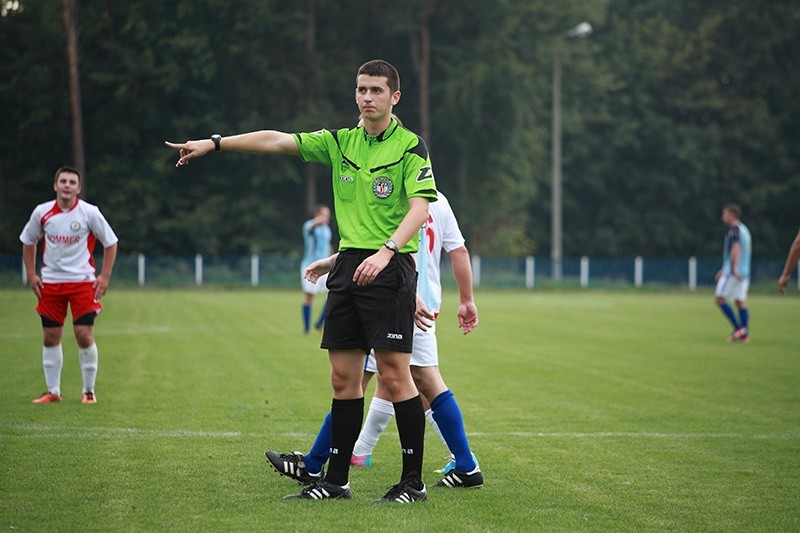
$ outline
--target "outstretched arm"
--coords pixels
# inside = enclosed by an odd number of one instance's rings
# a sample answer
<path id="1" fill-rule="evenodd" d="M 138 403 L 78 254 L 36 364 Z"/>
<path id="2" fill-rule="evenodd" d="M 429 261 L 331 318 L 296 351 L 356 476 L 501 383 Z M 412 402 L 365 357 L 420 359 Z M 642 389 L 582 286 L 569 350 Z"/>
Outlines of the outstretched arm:
<path id="1" fill-rule="evenodd" d="M 791 274 L 800 257 L 800 230 L 798 233 L 792 244 L 782 273 L 778 281 L 778 285 L 781 293 L 785 293 L 785 289 L 789 282 Z"/>
<path id="2" fill-rule="evenodd" d="M 472 331 L 479 323 L 477 307 L 474 302 L 472 282 L 472 272 L 469 252 L 464 245 L 449 252 L 454 275 L 459 291 L 460 303 L 458 313 L 459 325 L 465 335 Z"/>
<path id="3" fill-rule="evenodd" d="M 222 137 L 220 144 L 220 150 L 254 153 L 298 155 L 299 151 L 293 135 L 275 130 L 263 130 L 236 135 Z M 164 142 L 169 147 L 179 150 L 180 158 L 176 164 L 177 167 L 187 164 L 191 159 L 195 159 L 215 150 L 215 143 L 210 139 L 192 140 L 182 143 Z"/>

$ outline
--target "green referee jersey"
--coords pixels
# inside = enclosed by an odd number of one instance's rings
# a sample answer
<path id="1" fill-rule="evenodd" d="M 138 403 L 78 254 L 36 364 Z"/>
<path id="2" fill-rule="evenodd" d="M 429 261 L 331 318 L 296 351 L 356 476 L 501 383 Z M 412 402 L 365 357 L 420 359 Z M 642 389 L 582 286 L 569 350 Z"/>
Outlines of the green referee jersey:
<path id="1" fill-rule="evenodd" d="M 323 163 L 332 166 L 332 182 L 336 220 L 340 236 L 339 250 L 354 249 L 378 250 L 397 228 L 409 210 L 408 198 L 423 197 L 433 201 L 437 199 L 436 186 L 426 145 L 422 138 L 402 127 L 393 118 L 390 126 L 378 136 L 368 135 L 363 126 L 352 129 L 322 130 L 311 133 L 298 133 L 294 136 L 303 161 Z M 400 250 L 404 252 L 416 252 L 418 247 L 418 234 Z"/>

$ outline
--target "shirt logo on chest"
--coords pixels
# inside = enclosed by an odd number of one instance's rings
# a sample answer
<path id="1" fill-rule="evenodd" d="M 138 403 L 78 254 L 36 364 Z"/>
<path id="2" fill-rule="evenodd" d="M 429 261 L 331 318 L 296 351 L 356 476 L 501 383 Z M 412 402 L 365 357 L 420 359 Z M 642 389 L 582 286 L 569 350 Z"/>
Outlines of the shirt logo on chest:
<path id="1" fill-rule="evenodd" d="M 372 184 L 372 190 L 374 194 L 377 198 L 384 199 L 388 198 L 392 194 L 394 186 L 392 180 L 384 176 L 380 176 L 375 178 Z"/>
<path id="2" fill-rule="evenodd" d="M 70 224 L 70 228 L 73 232 L 77 232 L 80 231 L 81 227 L 80 223 L 78 221 L 74 221 Z"/>

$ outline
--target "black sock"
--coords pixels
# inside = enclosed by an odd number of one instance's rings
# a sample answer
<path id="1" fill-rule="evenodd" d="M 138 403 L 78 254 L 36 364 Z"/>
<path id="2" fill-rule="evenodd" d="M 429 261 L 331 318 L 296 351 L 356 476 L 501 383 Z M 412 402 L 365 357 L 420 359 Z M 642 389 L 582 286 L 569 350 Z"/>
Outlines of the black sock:
<path id="1" fill-rule="evenodd" d="M 412 476 L 418 478 L 421 482 L 422 474 L 424 443 L 425 419 L 423 406 L 420 395 L 408 400 L 394 403 L 395 416 L 403 454 L 403 469 L 400 481 Z M 420 490 L 421 486 L 416 488 Z"/>
<path id="2" fill-rule="evenodd" d="M 346 400 L 333 399 L 331 411 L 331 435 L 329 467 L 324 480 L 337 485 L 343 486 L 348 483 L 348 479 L 351 455 L 361 427 L 364 411 L 364 397 L 356 399 Z"/>

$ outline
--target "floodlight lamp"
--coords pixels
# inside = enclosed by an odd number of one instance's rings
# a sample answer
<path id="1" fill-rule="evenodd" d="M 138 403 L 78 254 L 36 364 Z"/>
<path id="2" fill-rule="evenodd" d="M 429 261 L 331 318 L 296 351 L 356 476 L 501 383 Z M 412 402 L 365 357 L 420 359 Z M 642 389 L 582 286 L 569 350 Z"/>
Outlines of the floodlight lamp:
<path id="1" fill-rule="evenodd" d="M 571 38 L 580 38 L 585 37 L 592 33 L 593 29 L 590 23 L 584 21 L 580 23 L 571 29 L 567 32 L 567 36 Z"/>

